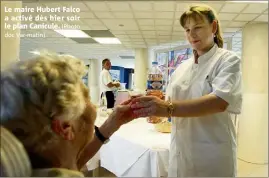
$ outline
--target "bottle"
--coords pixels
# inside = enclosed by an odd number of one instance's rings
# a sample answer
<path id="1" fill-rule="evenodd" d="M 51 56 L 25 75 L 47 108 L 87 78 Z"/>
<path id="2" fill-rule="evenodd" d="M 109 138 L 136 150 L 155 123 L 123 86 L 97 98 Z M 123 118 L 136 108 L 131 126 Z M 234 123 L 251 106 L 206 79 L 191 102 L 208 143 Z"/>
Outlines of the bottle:
<path id="1" fill-rule="evenodd" d="M 152 66 L 148 73 L 147 87 L 147 91 L 162 91 L 163 85 L 163 74 L 159 67 L 158 66 L 158 62 L 152 62 Z"/>
<path id="2" fill-rule="evenodd" d="M 161 99 L 164 99 L 163 90 L 162 92 L 163 86 L 163 74 L 161 70 L 158 66 L 158 62 L 152 62 L 152 66 L 148 73 L 147 84 L 147 91 L 146 95 L 149 96 L 155 96 Z M 154 124 L 158 123 L 162 121 L 163 120 L 159 117 L 152 116 L 147 119 L 149 123 L 154 123 Z"/>

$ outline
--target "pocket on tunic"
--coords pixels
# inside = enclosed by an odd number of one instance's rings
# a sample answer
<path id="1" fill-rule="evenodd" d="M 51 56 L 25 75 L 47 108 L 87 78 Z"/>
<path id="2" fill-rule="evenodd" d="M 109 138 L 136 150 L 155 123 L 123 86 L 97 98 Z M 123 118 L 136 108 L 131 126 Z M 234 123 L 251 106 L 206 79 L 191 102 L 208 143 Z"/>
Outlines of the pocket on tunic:
<path id="1" fill-rule="evenodd" d="M 212 83 L 208 76 L 207 76 L 204 82 L 203 88 L 203 92 L 202 95 L 205 95 L 210 94 L 213 90 Z"/>
<path id="2" fill-rule="evenodd" d="M 212 92 L 212 86 L 209 80 L 207 79 L 203 79 L 203 80 L 195 82 L 192 84 L 190 89 L 191 91 L 191 98 L 198 98 L 202 96 L 206 95 Z"/>
<path id="3" fill-rule="evenodd" d="M 194 93 L 197 93 L 195 97 L 199 97 L 209 94 L 213 91 L 212 84 L 212 83 L 208 77 L 206 77 L 206 78 L 199 82 L 197 84 L 195 90 L 197 91 Z"/>

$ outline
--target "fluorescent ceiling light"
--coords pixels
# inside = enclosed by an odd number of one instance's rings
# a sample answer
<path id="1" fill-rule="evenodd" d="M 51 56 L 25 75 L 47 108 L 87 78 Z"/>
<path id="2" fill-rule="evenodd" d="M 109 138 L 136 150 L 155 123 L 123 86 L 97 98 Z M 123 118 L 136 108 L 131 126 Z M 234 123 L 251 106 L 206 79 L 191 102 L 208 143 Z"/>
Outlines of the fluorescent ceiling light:
<path id="1" fill-rule="evenodd" d="M 121 43 L 118 38 L 93 38 L 93 39 L 102 44 L 121 44 Z"/>
<path id="2" fill-rule="evenodd" d="M 29 53 L 36 55 L 40 55 L 40 52 L 38 51 L 29 51 Z"/>
<path id="3" fill-rule="evenodd" d="M 60 34 L 66 37 L 71 38 L 90 38 L 90 36 L 82 31 L 80 30 L 53 30 Z"/>
<path id="4" fill-rule="evenodd" d="M 267 3 L 267 1 L 227 1 L 229 2 L 242 3 Z"/>

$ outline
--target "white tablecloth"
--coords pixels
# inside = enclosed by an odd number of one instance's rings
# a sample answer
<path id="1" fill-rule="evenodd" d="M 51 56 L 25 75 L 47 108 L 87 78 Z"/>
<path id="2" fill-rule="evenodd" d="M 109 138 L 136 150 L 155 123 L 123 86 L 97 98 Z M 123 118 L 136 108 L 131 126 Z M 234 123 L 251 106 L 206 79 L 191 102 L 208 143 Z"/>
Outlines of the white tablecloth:
<path id="1" fill-rule="evenodd" d="M 92 170 L 93 170 L 99 167 L 100 156 L 100 152 L 97 152 L 95 156 L 86 163 L 86 166 L 89 171 Z"/>
<path id="2" fill-rule="evenodd" d="M 102 146 L 100 150 L 100 156 L 101 166 L 105 168 L 113 173 L 119 177 L 162 177 L 167 176 L 169 161 L 170 134 L 164 133 L 160 133 L 154 130 L 154 128 L 152 124 L 147 123 L 145 118 L 140 118 L 129 123 L 123 126 L 110 138 L 110 142 Z"/>
<path id="3" fill-rule="evenodd" d="M 140 118 L 122 126 L 110 139 L 110 142 L 102 146 L 98 153 L 87 163 L 88 170 L 92 170 L 99 167 L 99 161 L 101 161 L 101 166 L 107 169 L 119 177 L 165 177 L 167 176 L 169 160 L 170 134 L 166 134 L 155 131 L 153 125 L 146 122 L 146 118 Z M 99 111 L 97 119 L 95 125 L 100 126 L 105 121 L 108 115 Z"/>

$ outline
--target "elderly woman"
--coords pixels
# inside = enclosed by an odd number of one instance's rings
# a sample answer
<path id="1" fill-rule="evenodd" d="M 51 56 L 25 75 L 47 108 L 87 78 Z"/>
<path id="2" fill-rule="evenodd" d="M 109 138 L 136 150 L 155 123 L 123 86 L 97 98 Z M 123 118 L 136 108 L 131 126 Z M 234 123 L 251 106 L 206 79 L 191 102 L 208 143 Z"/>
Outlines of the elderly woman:
<path id="1" fill-rule="evenodd" d="M 79 171 L 85 164 L 88 160 L 92 158 L 102 145 L 116 131 L 124 124 L 134 119 L 128 103 L 124 103 L 116 108 L 103 125 L 99 128 L 95 127 L 94 124 L 96 117 L 96 110 L 94 106 L 90 101 L 88 90 L 83 83 L 81 79 L 85 70 L 84 65 L 80 60 L 68 55 L 43 54 L 32 60 L 22 61 L 17 63 L 6 71 L 1 72 L 1 125 L 8 129 L 21 141 L 28 153 L 33 169 L 37 170 L 51 168 L 63 168 L 75 171 Z"/>

